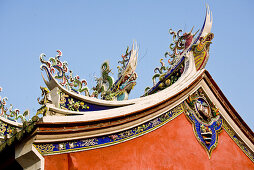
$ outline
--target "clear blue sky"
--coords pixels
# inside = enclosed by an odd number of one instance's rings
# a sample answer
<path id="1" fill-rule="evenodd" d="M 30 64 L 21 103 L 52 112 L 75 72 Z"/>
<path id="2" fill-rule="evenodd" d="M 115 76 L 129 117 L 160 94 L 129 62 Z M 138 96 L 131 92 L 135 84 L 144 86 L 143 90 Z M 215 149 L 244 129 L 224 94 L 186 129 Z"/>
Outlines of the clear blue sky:
<path id="1" fill-rule="evenodd" d="M 168 33 L 169 27 L 175 30 L 182 29 L 187 32 L 194 26 L 195 31 L 202 26 L 205 14 L 205 3 L 209 4 L 213 14 L 214 21 L 212 31 L 215 35 L 210 52 L 210 58 L 206 67 L 225 95 L 234 107 L 251 128 L 254 129 L 253 97 L 254 78 L 252 66 L 254 62 L 253 43 L 254 36 L 253 31 L 254 1 L 250 0 L 239 1 L 235 0 L 209 0 L 205 1 L 201 0 L 165 1 L 150 1 L 146 0 L 140 1 L 131 0 L 123 1 L 63 1 L 41 1 L 13 1 L 1 0 L 0 5 L 0 51 L 1 65 L 0 86 L 4 88 L 0 95 L 9 97 L 8 105 L 11 103 L 22 111 L 29 109 L 34 114 L 39 107 L 36 100 L 40 95 L 40 86 L 45 86 L 41 76 L 39 54 L 44 53 L 49 57 L 55 56 L 57 48 L 63 51 L 62 60 L 67 60 L 74 73 L 87 80 L 90 88 L 94 85 L 93 75 L 100 76 L 100 65 L 105 60 L 109 60 L 114 73 L 113 77 L 117 78 L 117 62 L 126 48 L 135 38 L 140 47 L 137 71 L 138 75 L 137 85 L 132 92 L 131 98 L 136 98 L 143 94 L 145 87 L 152 85 L 153 69 L 160 65 L 158 59 L 162 58 L 172 40 Z"/>

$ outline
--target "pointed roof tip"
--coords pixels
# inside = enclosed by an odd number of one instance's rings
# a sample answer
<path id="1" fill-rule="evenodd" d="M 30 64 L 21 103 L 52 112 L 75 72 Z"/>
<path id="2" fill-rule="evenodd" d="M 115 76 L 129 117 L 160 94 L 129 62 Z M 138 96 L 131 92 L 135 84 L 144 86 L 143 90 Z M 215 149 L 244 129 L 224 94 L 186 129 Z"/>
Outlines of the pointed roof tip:
<path id="1" fill-rule="evenodd" d="M 210 21 L 212 17 L 212 11 L 211 11 L 209 6 L 206 2 L 206 16 L 210 16 Z"/>
<path id="2" fill-rule="evenodd" d="M 134 45 L 136 40 L 133 40 L 132 47 L 132 51 L 134 49 Z"/>
<path id="3" fill-rule="evenodd" d="M 204 3 L 206 4 L 206 10 L 209 11 L 210 11 L 210 8 L 208 3 Z"/>
<path id="4" fill-rule="evenodd" d="M 132 50 L 135 50 L 133 49 L 138 50 L 138 47 L 137 42 L 134 38 L 132 45 Z"/>
<path id="5" fill-rule="evenodd" d="M 46 84 L 48 87 L 49 83 L 45 78 L 43 74 L 41 72 L 41 75 L 45 84 Z"/>

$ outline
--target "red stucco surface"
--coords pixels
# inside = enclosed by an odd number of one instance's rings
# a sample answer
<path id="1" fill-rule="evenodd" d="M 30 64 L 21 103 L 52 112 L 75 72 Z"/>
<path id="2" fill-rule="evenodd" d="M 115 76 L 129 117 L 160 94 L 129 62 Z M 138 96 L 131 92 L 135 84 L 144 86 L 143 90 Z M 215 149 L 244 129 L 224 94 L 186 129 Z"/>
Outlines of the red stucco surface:
<path id="1" fill-rule="evenodd" d="M 220 133 L 217 147 L 213 152 L 210 161 L 204 148 L 199 143 L 195 137 L 191 123 L 186 118 L 184 114 L 182 114 L 175 119 L 158 129 L 145 135 L 123 143 L 108 147 L 86 151 L 75 152 L 73 153 L 52 155 L 50 156 L 45 156 L 45 170 L 62 170 L 103 169 L 117 169 L 115 170 L 124 169 L 224 169 L 254 169 L 254 164 L 242 151 L 234 142 L 224 130 Z"/>

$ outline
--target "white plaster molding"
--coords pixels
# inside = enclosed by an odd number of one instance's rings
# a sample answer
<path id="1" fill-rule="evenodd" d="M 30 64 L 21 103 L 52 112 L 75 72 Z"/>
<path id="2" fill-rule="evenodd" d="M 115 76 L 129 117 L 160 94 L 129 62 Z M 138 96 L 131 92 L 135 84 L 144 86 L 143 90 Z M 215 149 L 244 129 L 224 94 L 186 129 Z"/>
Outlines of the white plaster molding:
<path id="1" fill-rule="evenodd" d="M 34 139 L 35 138 L 33 138 L 26 141 L 25 141 L 16 146 L 15 147 L 15 158 L 17 162 L 21 165 L 24 170 L 44 170 L 44 160 L 43 156 L 39 153 L 33 145 Z"/>
<path id="2" fill-rule="evenodd" d="M 133 104 L 132 100 L 116 101 L 111 101 L 103 100 L 91 97 L 86 96 L 69 91 L 60 85 L 54 77 L 51 78 L 53 79 L 49 81 L 49 83 L 54 84 L 54 88 L 58 87 L 61 91 L 69 95 L 78 99 L 89 103 L 101 105 L 106 106 L 123 106 Z M 52 86 L 51 88 L 53 88 Z M 55 83 L 52 83 L 53 82 Z"/>
<path id="3" fill-rule="evenodd" d="M 44 135 L 40 135 L 36 136 L 35 144 L 36 143 L 42 143 L 59 142 L 75 140 L 81 139 L 90 138 L 111 134 L 127 130 L 142 124 L 151 120 L 172 109 L 181 103 L 188 98 L 188 96 L 194 93 L 201 86 L 199 82 L 195 87 L 194 87 L 186 94 L 174 102 L 167 106 L 151 114 L 137 120 L 129 122 L 125 124 L 112 127 L 95 130 L 93 130 L 85 132 L 78 132 L 69 134 L 64 134 Z M 78 117 L 76 116 L 67 116 L 70 117 Z"/>
<path id="4" fill-rule="evenodd" d="M 50 91 L 50 95 L 52 102 L 52 104 L 56 107 L 58 107 L 59 106 L 60 96 L 58 93 L 59 89 L 60 88 L 56 87 Z"/>
<path id="5" fill-rule="evenodd" d="M 109 119 L 113 118 L 117 116 L 122 116 L 132 112 L 134 112 L 142 110 L 157 104 L 177 94 L 190 86 L 192 82 L 196 80 L 204 71 L 205 70 L 197 71 L 199 72 L 194 71 L 195 67 L 194 68 L 192 59 L 190 59 L 190 71 L 188 72 L 175 83 L 171 86 L 155 94 L 140 98 L 131 100 L 135 104 L 117 108 L 105 110 L 86 112 L 67 111 L 63 109 L 58 109 L 53 107 L 49 107 L 49 110 L 56 111 L 60 113 L 67 114 L 79 115 L 80 116 L 44 116 L 43 118 L 43 122 L 48 122 L 46 123 L 55 122 L 85 122 L 98 120 L 105 119 Z"/>
<path id="6" fill-rule="evenodd" d="M 55 136 L 39 135 L 35 142 L 38 143 L 69 140 L 73 140 L 94 137 L 110 134 L 126 130 L 138 125 L 142 124 L 162 114 L 176 106 L 188 98 L 188 96 L 194 93 L 198 88 L 202 87 L 207 95 L 210 99 L 216 106 L 219 110 L 222 116 L 233 129 L 237 134 L 251 150 L 254 151 L 254 146 L 252 143 L 244 134 L 231 118 L 215 95 L 210 89 L 206 82 L 202 80 L 186 94 L 176 101 L 168 106 L 152 114 L 138 120 L 127 123 L 124 125 L 97 130 L 95 130 L 88 132 L 81 132 L 65 135 L 67 134 L 53 135 Z M 90 113 L 79 116 L 72 116 L 64 117 L 70 119 L 69 122 L 73 122 L 73 120 L 84 121 L 91 121 L 100 118 L 104 115 L 108 116 L 106 117 L 116 116 L 117 111 L 119 114 L 117 116 L 127 114 L 131 109 L 132 111 L 134 106 L 135 110 L 149 106 L 159 99 L 153 97 L 153 101 L 147 100 L 143 100 L 143 106 L 137 103 L 133 106 L 123 107 L 126 109 L 120 108 L 111 110 L 112 114 L 109 112 L 105 113 L 106 111 Z M 54 118 L 53 122 L 54 121 L 59 120 L 56 122 L 64 122 L 68 119 L 58 121 L 63 117 L 48 117 L 49 118 Z M 189 83 L 181 85 L 185 87 L 190 84 Z M 203 71 L 198 74 L 199 76 Z M 159 100 L 162 101 L 163 97 Z"/>
<path id="7" fill-rule="evenodd" d="M 18 122 L 12 121 L 0 116 L 0 120 L 4 122 L 13 126 L 20 127 L 24 126 L 23 125 L 23 124 Z"/>
<path id="8" fill-rule="evenodd" d="M 202 80 L 201 83 L 204 90 L 206 94 L 207 94 L 210 99 L 215 105 L 219 110 L 222 116 L 230 126 L 235 132 L 244 142 L 254 153 L 254 147 L 253 143 L 249 140 L 241 130 L 232 119 L 226 111 L 222 105 L 217 99 L 216 97 L 205 82 L 206 81 Z"/>
<path id="9" fill-rule="evenodd" d="M 132 105 L 136 103 L 141 101 L 144 98 L 148 98 L 153 95 L 151 95 L 144 97 L 135 99 L 119 101 L 111 101 L 103 100 L 91 97 L 86 96 L 69 91 L 63 87 L 56 81 L 54 77 L 52 77 L 52 78 L 48 83 L 47 81 L 44 83 L 49 84 L 53 84 L 52 87 L 54 84 L 54 89 L 57 88 L 58 88 L 65 93 L 71 96 L 88 103 L 96 104 L 104 106 L 125 106 Z M 186 55 L 186 59 L 189 63 L 188 64 L 188 69 L 187 67 L 184 71 L 184 74 L 180 77 L 178 81 L 173 84 L 173 85 L 169 87 L 162 91 L 164 91 L 167 89 L 170 90 L 174 90 L 177 85 L 183 83 L 182 81 L 185 81 L 193 76 L 194 76 L 197 71 L 196 70 L 194 59 L 193 52 L 187 52 Z M 163 92 L 161 91 L 157 93 L 156 94 Z"/>

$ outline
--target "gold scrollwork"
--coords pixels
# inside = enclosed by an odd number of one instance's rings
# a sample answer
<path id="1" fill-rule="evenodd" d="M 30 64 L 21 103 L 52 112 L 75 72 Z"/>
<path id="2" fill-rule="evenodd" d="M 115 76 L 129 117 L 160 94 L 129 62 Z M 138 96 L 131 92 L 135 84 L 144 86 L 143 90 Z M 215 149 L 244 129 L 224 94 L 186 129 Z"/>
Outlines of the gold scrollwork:
<path id="1" fill-rule="evenodd" d="M 53 149 L 56 147 L 52 144 L 37 144 L 39 145 L 35 144 L 34 143 L 34 147 L 43 155 L 47 153 L 53 152 Z"/>

